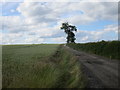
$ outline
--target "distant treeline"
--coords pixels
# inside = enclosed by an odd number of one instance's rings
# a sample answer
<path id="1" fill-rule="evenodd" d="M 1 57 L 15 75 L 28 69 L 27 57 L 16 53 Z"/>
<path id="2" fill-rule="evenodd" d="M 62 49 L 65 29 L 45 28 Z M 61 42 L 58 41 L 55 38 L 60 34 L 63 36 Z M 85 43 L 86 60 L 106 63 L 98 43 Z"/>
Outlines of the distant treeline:
<path id="1" fill-rule="evenodd" d="M 107 57 L 111 59 L 119 59 L 120 61 L 120 41 L 105 41 L 103 40 L 99 42 L 95 42 L 83 43 L 72 44 L 68 44 L 66 45 L 72 48 L 77 50 L 81 50 L 87 52 L 92 53 L 103 56 Z"/>

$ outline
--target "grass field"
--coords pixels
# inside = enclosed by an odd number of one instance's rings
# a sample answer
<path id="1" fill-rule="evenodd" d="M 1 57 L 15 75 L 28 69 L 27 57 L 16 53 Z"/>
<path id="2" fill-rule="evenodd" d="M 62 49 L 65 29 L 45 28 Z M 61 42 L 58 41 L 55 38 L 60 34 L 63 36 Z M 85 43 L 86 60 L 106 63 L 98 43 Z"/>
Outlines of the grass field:
<path id="1" fill-rule="evenodd" d="M 2 48 L 2 73 L 3 79 L 2 77 L 3 88 L 56 88 L 64 88 L 62 87 L 69 88 L 79 87 L 81 88 L 85 87 L 85 81 L 83 77 L 82 73 L 80 70 L 80 66 L 76 58 L 70 53 L 59 45 L 55 44 L 41 44 L 39 45 L 4 45 Z"/>

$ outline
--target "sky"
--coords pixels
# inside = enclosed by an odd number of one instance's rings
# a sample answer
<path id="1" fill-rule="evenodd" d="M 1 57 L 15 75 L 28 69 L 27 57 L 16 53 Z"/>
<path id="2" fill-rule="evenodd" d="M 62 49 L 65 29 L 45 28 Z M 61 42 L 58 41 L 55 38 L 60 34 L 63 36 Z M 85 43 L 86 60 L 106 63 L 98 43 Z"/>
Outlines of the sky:
<path id="1" fill-rule="evenodd" d="M 0 23 L 3 25 L 0 25 L 0 44 L 29 44 L 50 43 L 66 43 L 66 35 L 63 30 L 60 29 L 61 25 L 63 22 L 67 22 L 72 25 L 75 25 L 77 28 L 77 32 L 75 32 L 76 38 L 76 42 L 79 43 L 94 42 L 104 40 L 117 40 L 118 38 L 118 3 L 116 2 L 90 2 L 90 0 L 86 0 L 86 2 L 78 1 L 80 2 L 47 2 L 49 1 L 44 2 L 40 2 L 36 1 L 28 2 L 28 0 L 20 0 L 20 2 L 0 2 L 0 11 L 1 9 L 0 16 Z"/>

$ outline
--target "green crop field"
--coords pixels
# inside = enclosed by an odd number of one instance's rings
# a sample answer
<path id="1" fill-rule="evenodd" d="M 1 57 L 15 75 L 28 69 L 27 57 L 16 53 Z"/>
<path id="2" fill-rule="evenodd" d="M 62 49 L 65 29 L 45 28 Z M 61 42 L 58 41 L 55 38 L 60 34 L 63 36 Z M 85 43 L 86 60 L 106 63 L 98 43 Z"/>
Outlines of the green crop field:
<path id="1" fill-rule="evenodd" d="M 70 53 L 62 47 L 60 46 L 62 45 L 52 44 L 42 44 L 38 45 L 3 45 L 2 48 L 2 84 L 3 88 L 53 88 L 57 87 L 59 88 L 63 87 L 70 88 L 78 87 L 82 88 L 85 87 L 85 81 L 83 78 L 83 76 L 80 70 L 80 66 L 76 58 Z"/>

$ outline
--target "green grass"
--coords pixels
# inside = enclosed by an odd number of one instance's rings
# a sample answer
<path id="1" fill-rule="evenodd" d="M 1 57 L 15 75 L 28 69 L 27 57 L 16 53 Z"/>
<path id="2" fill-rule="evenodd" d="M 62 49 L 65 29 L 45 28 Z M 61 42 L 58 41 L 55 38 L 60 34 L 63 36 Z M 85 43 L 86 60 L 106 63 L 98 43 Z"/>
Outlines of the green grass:
<path id="1" fill-rule="evenodd" d="M 67 44 L 68 46 L 77 50 L 81 50 L 89 53 L 93 53 L 99 55 L 104 56 L 111 59 L 116 59 L 120 60 L 120 54 L 119 56 L 120 50 L 120 41 L 101 41 L 99 42 L 94 42 L 86 43 L 80 44 L 82 43 L 72 44 Z"/>
<path id="2" fill-rule="evenodd" d="M 86 87 L 86 82 L 87 84 L 85 77 L 84 77 L 82 72 L 81 70 L 81 66 L 77 58 L 65 48 L 63 47 L 60 49 L 59 50 L 52 60 L 53 61 L 55 62 L 57 67 L 55 68 L 58 68 L 60 73 L 59 76 L 57 83 L 55 86 L 61 88 L 82 88 Z"/>
<path id="3" fill-rule="evenodd" d="M 46 45 L 42 44 L 44 45 L 13 45 L 3 46 L 2 49 L 2 53 L 3 69 L 3 87 L 25 87 L 23 86 L 24 84 L 26 88 L 27 87 L 30 86 L 29 83 L 30 82 L 32 82 L 30 81 L 36 78 L 36 77 L 33 71 L 34 71 L 35 66 L 43 59 L 43 60 L 47 57 L 48 57 L 53 54 L 54 54 L 54 53 L 57 49 L 59 45 Z M 35 82 L 35 81 L 36 80 L 32 81 Z M 37 70 L 37 67 L 36 68 Z M 14 83 L 11 83 L 12 82 Z M 29 85 L 26 85 L 27 84 Z"/>
<path id="4" fill-rule="evenodd" d="M 85 81 L 83 77 L 82 73 L 80 69 L 80 66 L 75 56 L 70 53 L 64 48 L 63 48 L 59 45 L 55 44 L 51 44 L 45 45 L 47 44 L 42 44 L 40 45 L 4 45 L 2 48 L 2 73 L 3 81 L 2 79 L 3 84 L 3 88 L 56 88 L 64 88 L 62 87 L 69 88 L 79 87 L 81 88 L 85 87 Z"/>

